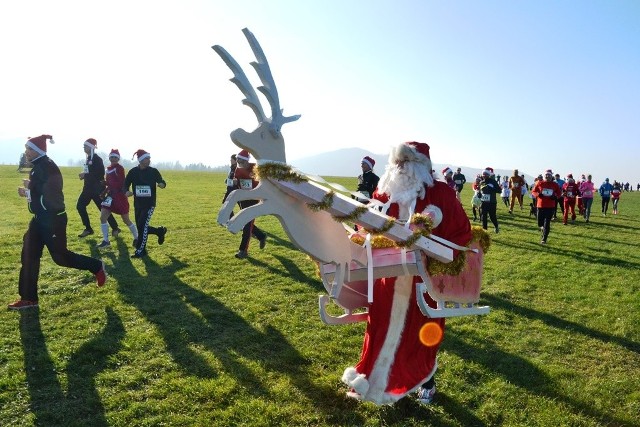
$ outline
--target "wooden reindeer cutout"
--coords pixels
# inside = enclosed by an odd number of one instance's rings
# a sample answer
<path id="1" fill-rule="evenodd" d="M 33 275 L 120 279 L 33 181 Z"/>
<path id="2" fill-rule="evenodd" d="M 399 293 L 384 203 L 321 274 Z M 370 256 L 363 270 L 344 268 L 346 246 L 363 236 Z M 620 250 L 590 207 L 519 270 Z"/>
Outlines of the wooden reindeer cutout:
<path id="1" fill-rule="evenodd" d="M 230 194 L 218 215 L 218 222 L 226 227 L 233 233 L 240 231 L 245 224 L 259 216 L 272 215 L 277 217 L 293 243 L 317 261 L 334 264 L 337 270 L 335 280 L 338 285 L 331 294 L 335 294 L 342 284 L 348 280 L 350 262 L 354 260 L 361 264 L 367 263 L 364 248 L 351 242 L 344 227 L 325 211 L 312 211 L 305 201 L 295 197 L 282 190 L 278 180 L 267 177 L 262 179 L 257 187 L 251 190 L 236 190 Z M 245 96 L 243 103 L 251 108 L 256 115 L 259 125 L 253 132 L 247 132 L 241 128 L 231 132 L 231 139 L 237 146 L 250 152 L 257 161 L 259 166 L 271 164 L 286 164 L 285 145 L 281 130 L 283 124 L 297 120 L 300 116 L 285 117 L 280 108 L 277 90 L 266 58 L 259 44 L 251 32 L 246 27 L 243 31 L 257 60 L 251 63 L 263 84 L 258 89 L 267 99 L 271 107 L 271 119 L 265 115 L 256 93 L 239 65 L 222 47 L 217 45 L 212 47 L 221 57 L 234 74 L 232 80 Z M 258 204 L 244 209 L 230 219 L 230 214 L 237 202 L 245 200 L 261 200 Z"/>

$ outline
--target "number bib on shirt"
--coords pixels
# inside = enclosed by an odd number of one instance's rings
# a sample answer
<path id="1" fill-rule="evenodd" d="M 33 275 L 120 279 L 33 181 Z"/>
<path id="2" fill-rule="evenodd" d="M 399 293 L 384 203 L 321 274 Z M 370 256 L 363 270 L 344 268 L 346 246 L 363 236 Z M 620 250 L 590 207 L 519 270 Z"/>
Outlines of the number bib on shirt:
<path id="1" fill-rule="evenodd" d="M 545 188 L 543 188 L 541 193 L 545 196 L 552 196 L 553 194 L 553 189 Z"/>
<path id="2" fill-rule="evenodd" d="M 593 195 L 592 191 L 588 190 L 586 190 L 583 192 L 583 196 L 589 197 Z"/>
<path id="3" fill-rule="evenodd" d="M 458 185 L 459 185 L 463 182 L 460 180 L 455 180 L 454 182 Z"/>
<path id="4" fill-rule="evenodd" d="M 234 183 L 233 185 L 233 179 L 226 179 L 226 186 L 229 187 L 233 187 Z"/>
<path id="5" fill-rule="evenodd" d="M 490 195 L 488 194 L 482 194 L 481 198 L 482 202 L 489 202 L 490 200 Z"/>
<path id="6" fill-rule="evenodd" d="M 137 197 L 141 197 L 146 198 L 151 197 L 151 187 L 149 186 L 136 186 L 135 189 L 135 196 Z"/>
<path id="7" fill-rule="evenodd" d="M 574 195 L 573 191 L 567 191 L 567 197 L 571 198 L 575 196 Z"/>
<path id="8" fill-rule="evenodd" d="M 32 201 L 31 198 L 31 193 L 29 189 L 25 189 L 25 196 L 27 200 L 27 202 L 31 202 Z"/>
<path id="9" fill-rule="evenodd" d="M 241 189 L 250 190 L 253 188 L 253 183 L 252 179 L 239 179 L 239 184 Z"/>
<path id="10" fill-rule="evenodd" d="M 608 192 L 610 191 L 603 191 L 603 195 L 604 197 L 608 197 L 610 193 Z"/>
<path id="11" fill-rule="evenodd" d="M 83 173 L 88 174 L 89 172 L 88 164 L 87 166 L 86 163 L 83 167 Z"/>
<path id="12" fill-rule="evenodd" d="M 100 205 L 107 207 L 111 207 L 111 206 L 113 200 L 111 196 L 107 196 Z"/>

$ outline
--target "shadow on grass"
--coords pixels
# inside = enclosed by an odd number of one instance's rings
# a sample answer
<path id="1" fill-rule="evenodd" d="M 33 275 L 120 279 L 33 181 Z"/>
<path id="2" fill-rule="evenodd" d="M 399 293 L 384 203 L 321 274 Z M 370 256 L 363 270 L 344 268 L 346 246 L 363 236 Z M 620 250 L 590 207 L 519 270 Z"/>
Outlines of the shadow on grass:
<path id="1" fill-rule="evenodd" d="M 443 342 L 442 348 L 452 353 L 457 354 L 460 358 L 477 363 L 489 371 L 499 374 L 507 381 L 523 389 L 561 403 L 573 408 L 574 414 L 582 414 L 591 418 L 599 425 L 626 425 L 626 421 L 597 410 L 592 403 L 578 401 L 569 396 L 559 392 L 560 388 L 551 377 L 522 357 L 502 351 L 487 341 L 478 341 L 470 344 L 468 337 L 460 336 L 454 332 L 450 331 Z"/>
<path id="2" fill-rule="evenodd" d="M 117 269 L 112 273 L 119 283 L 118 288 L 125 302 L 135 306 L 149 322 L 156 327 L 173 359 L 186 374 L 202 378 L 215 378 L 222 372 L 232 375 L 244 392 L 256 397 L 270 398 L 270 388 L 246 361 L 256 362 L 266 370 L 278 372 L 290 378 L 292 384 L 310 400 L 315 401 L 319 395 L 330 393 L 314 387 L 307 370 L 308 362 L 288 340 L 276 329 L 269 325 L 261 332 L 234 311 L 215 298 L 189 286 L 177 277 L 176 273 L 188 265 L 172 256 L 169 265 L 161 266 L 148 256 L 132 262 L 143 262 L 148 276 L 142 277 L 126 254 L 127 259 L 120 258 Z M 203 348 L 211 352 L 223 367 L 217 368 L 206 359 L 204 354 L 195 352 L 193 348 Z"/>
<path id="3" fill-rule="evenodd" d="M 77 425 L 108 426 L 104 410 L 95 386 L 95 377 L 105 368 L 109 356 L 117 352 L 124 335 L 124 328 L 121 320 L 111 308 L 106 308 L 107 322 L 102 332 L 80 347 L 71 357 L 66 369 L 69 390 L 65 393 L 58 378 L 55 366 L 48 351 L 44 335 L 40 323 L 39 310 L 29 310 L 20 312 L 20 332 L 24 355 L 26 379 L 31 401 L 30 408 L 35 417 L 35 426 L 59 426 Z"/>

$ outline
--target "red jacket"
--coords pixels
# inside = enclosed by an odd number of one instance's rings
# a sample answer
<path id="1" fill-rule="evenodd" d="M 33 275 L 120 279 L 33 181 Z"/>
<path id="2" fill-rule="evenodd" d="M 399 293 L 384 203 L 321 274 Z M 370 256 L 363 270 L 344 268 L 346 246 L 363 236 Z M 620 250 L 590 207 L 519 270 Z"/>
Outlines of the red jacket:
<path id="1" fill-rule="evenodd" d="M 563 196 L 570 199 L 574 199 L 580 194 L 579 191 L 579 184 L 575 182 L 576 181 L 572 182 L 571 183 L 567 181 L 563 186 L 562 190 Z"/>
<path id="2" fill-rule="evenodd" d="M 557 183 L 553 181 L 541 180 L 536 183 L 534 188 L 531 193 L 536 199 L 536 204 L 537 208 L 554 208 L 556 205 L 556 201 L 561 195 L 561 191 Z"/>

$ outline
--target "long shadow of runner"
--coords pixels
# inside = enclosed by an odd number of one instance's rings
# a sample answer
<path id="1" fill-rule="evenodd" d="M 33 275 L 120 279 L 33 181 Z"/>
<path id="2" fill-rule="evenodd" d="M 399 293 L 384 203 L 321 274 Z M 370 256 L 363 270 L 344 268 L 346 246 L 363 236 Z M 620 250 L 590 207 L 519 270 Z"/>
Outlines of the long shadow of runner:
<path id="1" fill-rule="evenodd" d="M 124 330 L 121 320 L 111 309 L 107 308 L 107 323 L 101 334 L 85 344 L 73 354 L 67 369 L 70 390 L 74 390 L 78 395 L 65 395 L 57 375 L 55 366 L 48 351 L 40 323 L 39 310 L 29 310 L 20 312 L 20 332 L 24 353 L 26 379 L 31 399 L 30 410 L 35 415 L 35 426 L 66 426 L 76 424 L 80 425 L 107 426 L 104 410 L 94 384 L 95 376 L 105 367 L 108 356 L 116 352 L 124 335 Z"/>
<path id="2" fill-rule="evenodd" d="M 224 366 L 223 371 L 234 373 L 236 381 L 253 395 L 267 396 L 269 391 L 260 378 L 247 365 L 242 359 L 257 361 L 266 369 L 287 375 L 299 391 L 314 401 L 320 393 L 333 393 L 332 389 L 323 391 L 314 386 L 305 367 L 308 363 L 280 332 L 269 326 L 262 332 L 256 329 L 244 319 L 215 298 L 192 288 L 177 278 L 175 273 L 188 265 L 172 257 L 170 265 L 162 267 L 146 256 L 143 261 L 149 278 L 143 278 L 133 267 L 130 260 L 120 259 L 117 270 L 112 273 L 119 281 L 119 290 L 125 301 L 137 307 L 147 320 L 156 326 L 174 360 L 188 374 L 203 378 L 215 378 L 218 372 L 199 354 L 193 351 L 194 347 L 205 348 L 211 351 Z"/>
<path id="3" fill-rule="evenodd" d="M 582 414 L 591 418 L 599 425 L 626 425 L 626 421 L 597 410 L 591 403 L 579 401 L 570 396 L 560 392 L 561 388 L 552 378 L 524 358 L 501 350 L 485 339 L 481 338 L 475 340 L 467 334 L 461 335 L 450 329 L 443 342 L 442 348 L 452 353 L 457 354 L 460 358 L 480 364 L 488 370 L 500 374 L 506 381 L 523 389 L 561 403 L 573 409 L 575 414 Z"/>

